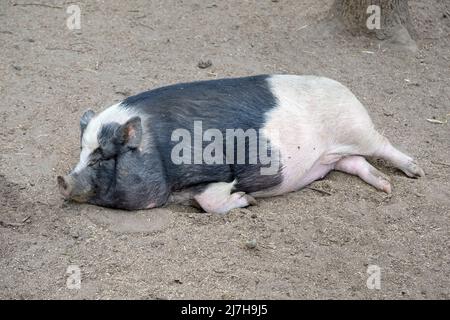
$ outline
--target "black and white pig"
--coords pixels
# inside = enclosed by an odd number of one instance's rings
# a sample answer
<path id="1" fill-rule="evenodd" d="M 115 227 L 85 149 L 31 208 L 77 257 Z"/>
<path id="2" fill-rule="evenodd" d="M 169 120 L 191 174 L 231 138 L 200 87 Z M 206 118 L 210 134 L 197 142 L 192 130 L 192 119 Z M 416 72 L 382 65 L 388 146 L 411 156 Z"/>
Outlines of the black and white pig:
<path id="1" fill-rule="evenodd" d="M 423 177 L 424 172 L 413 159 L 393 147 L 386 138 L 377 132 L 365 108 L 345 85 L 324 77 L 287 75 L 262 75 L 249 77 L 194 82 L 167 86 L 138 94 L 108 108 L 97 115 L 89 109 L 81 118 L 81 151 L 79 163 L 71 173 L 57 179 L 60 191 L 65 198 L 102 206 L 132 210 L 159 207 L 172 202 L 196 204 L 208 212 L 223 213 L 255 203 L 254 198 L 279 195 L 298 190 L 323 177 L 333 169 L 356 175 L 379 190 L 391 193 L 390 179 L 366 161 L 365 156 L 377 157 L 387 160 L 410 177 Z M 239 139 L 237 133 L 244 133 L 244 143 L 229 145 Z M 250 142 L 253 137 L 249 132 L 258 134 L 258 144 Z M 213 162 L 205 156 L 208 146 Z M 237 135 L 227 140 L 229 132 Z"/>

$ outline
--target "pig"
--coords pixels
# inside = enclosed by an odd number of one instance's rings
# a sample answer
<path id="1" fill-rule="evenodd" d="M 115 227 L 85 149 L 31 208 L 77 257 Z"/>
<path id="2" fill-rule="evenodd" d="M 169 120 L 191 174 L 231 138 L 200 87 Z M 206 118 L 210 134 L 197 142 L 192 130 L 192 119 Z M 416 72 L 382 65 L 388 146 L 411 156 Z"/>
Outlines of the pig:
<path id="1" fill-rule="evenodd" d="M 69 175 L 56 177 L 60 192 L 66 199 L 107 207 L 129 210 L 150 209 L 176 203 L 198 206 L 206 212 L 224 214 L 233 209 L 256 204 L 255 198 L 277 196 L 296 191 L 325 176 L 332 170 L 342 171 L 359 177 L 367 183 L 384 192 L 391 193 L 392 189 L 389 178 L 367 161 L 366 157 L 384 158 L 411 178 L 423 177 L 424 173 L 415 160 L 397 149 L 381 134 L 376 130 L 365 108 L 348 88 L 336 81 L 323 77 L 308 75 L 260 75 L 254 76 L 182 83 L 158 88 L 129 97 L 97 114 L 88 109 L 80 118 L 81 138 L 81 150 L 79 162 Z M 238 131 L 245 134 L 240 144 L 231 147 L 228 133 Z M 213 140 L 217 147 L 210 154 L 214 161 L 204 155 Z M 250 132 L 257 133 L 258 143 L 252 143 Z M 233 154 L 241 152 L 240 160 Z"/>

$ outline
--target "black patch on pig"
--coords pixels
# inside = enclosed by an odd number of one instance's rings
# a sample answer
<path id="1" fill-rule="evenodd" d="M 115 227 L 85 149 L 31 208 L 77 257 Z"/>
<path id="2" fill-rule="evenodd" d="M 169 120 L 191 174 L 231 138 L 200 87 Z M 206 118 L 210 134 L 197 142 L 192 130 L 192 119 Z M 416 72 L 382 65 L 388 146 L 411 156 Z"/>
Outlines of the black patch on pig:
<path id="1" fill-rule="evenodd" d="M 130 210 L 142 209 L 147 207 L 151 203 L 158 207 L 165 204 L 169 195 L 162 168 L 159 155 L 144 158 L 138 150 L 131 149 L 127 151 L 107 160 L 102 160 L 93 165 L 86 168 L 85 174 L 89 175 L 92 179 L 93 189 L 93 194 L 88 201 L 89 203 L 102 206 Z"/>
<path id="2" fill-rule="evenodd" d="M 120 128 L 120 124 L 114 122 L 110 122 L 112 123 L 103 124 L 97 134 L 97 138 L 99 145 L 99 151 L 103 159 L 108 159 L 118 154 L 122 146 L 118 140 L 117 142 L 116 133 L 119 128 Z"/>
<path id="3" fill-rule="evenodd" d="M 219 129 L 226 140 L 226 129 L 253 129 L 257 132 L 264 126 L 266 113 L 277 106 L 277 101 L 271 92 L 267 82 L 268 75 L 244 78 L 227 79 L 180 84 L 157 89 L 126 99 L 122 104 L 124 108 L 131 108 L 148 117 L 140 117 L 148 121 L 140 123 L 147 128 L 148 137 L 144 137 L 144 141 L 148 141 L 147 152 L 143 154 L 136 148 L 123 148 L 123 144 L 117 138 L 116 134 L 120 127 L 118 123 L 105 123 L 98 133 L 99 148 L 92 154 L 93 162 L 79 174 L 81 179 L 91 186 L 89 203 L 109 207 L 132 210 L 145 208 L 150 204 L 161 206 L 166 203 L 171 193 L 180 192 L 200 193 L 211 182 L 230 182 L 237 178 L 236 191 L 252 192 L 272 188 L 281 183 L 282 179 L 279 168 L 278 173 L 270 176 L 260 174 L 261 164 L 219 164 L 215 165 L 197 164 L 175 165 L 171 160 L 171 151 L 178 141 L 170 141 L 173 130 L 182 128 L 188 130 L 193 138 L 194 121 L 202 121 L 203 131 L 212 128 Z M 204 141 L 203 148 L 210 143 Z"/>
<path id="4" fill-rule="evenodd" d="M 107 207 L 118 208 L 130 210 L 141 209 L 147 207 L 151 202 L 156 206 L 161 206 L 165 204 L 169 195 L 161 162 L 161 158 L 157 152 L 152 152 L 151 156 L 141 154 L 139 150 L 124 145 L 119 133 L 122 126 L 114 122 L 110 122 L 102 125 L 97 135 L 99 146 L 90 156 L 90 164 L 77 175 L 77 180 L 89 181 L 92 193 L 88 201 L 89 203 Z"/>
<path id="5" fill-rule="evenodd" d="M 171 159 L 171 151 L 178 141 L 171 141 L 171 135 L 174 130 L 182 128 L 190 132 L 193 140 L 194 121 L 202 121 L 203 131 L 212 128 L 220 129 L 225 140 L 226 136 L 226 129 L 254 129 L 258 132 L 265 125 L 267 112 L 271 110 L 277 106 L 277 101 L 270 89 L 267 81 L 269 75 L 226 79 L 177 84 L 145 92 L 128 98 L 122 103 L 122 107 L 133 109 L 142 114 L 148 115 L 146 123 L 141 123 L 148 128 L 147 132 L 151 135 L 151 141 L 150 152 L 142 156 L 148 164 L 155 157 L 161 157 L 162 171 L 169 190 L 173 192 L 213 182 L 230 182 L 237 178 L 236 191 L 252 192 L 275 187 L 281 183 L 281 164 L 277 174 L 271 175 L 260 175 L 260 168 L 266 166 L 261 164 L 258 157 L 258 163 L 254 165 L 246 164 L 217 164 L 213 165 L 199 164 L 189 164 L 175 165 Z M 158 183 L 159 179 L 151 180 L 143 181 L 143 183 L 150 184 Z M 203 148 L 207 145 L 211 142 L 203 142 Z M 195 157 L 192 150 L 191 159 Z M 224 140 L 224 150 L 226 145 Z"/>

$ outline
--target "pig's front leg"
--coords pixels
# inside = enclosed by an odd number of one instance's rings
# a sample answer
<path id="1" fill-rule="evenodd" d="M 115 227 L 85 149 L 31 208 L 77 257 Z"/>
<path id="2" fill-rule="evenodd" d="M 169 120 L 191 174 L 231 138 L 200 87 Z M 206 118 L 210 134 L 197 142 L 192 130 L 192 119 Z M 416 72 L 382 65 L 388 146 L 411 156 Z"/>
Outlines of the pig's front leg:
<path id="1" fill-rule="evenodd" d="M 249 195 L 243 192 L 239 192 L 231 193 L 235 182 L 236 181 L 228 183 L 224 182 L 211 183 L 200 193 L 194 196 L 194 198 L 198 203 L 202 209 L 209 213 L 215 213 L 224 214 L 233 209 L 245 207 L 256 204 L 256 200 Z"/>

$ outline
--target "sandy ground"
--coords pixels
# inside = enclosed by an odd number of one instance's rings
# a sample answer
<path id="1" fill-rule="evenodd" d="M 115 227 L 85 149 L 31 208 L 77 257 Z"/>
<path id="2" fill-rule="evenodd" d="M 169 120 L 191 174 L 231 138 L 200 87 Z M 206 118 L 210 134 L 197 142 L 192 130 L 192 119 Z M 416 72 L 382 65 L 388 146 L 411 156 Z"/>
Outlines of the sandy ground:
<path id="1" fill-rule="evenodd" d="M 426 118 L 444 119 L 450 111 L 450 5 L 448 1 L 410 1 L 413 20 L 418 32 L 419 53 L 413 54 L 364 38 L 335 33 L 318 22 L 332 1 L 294 0 L 207 1 L 191 0 L 78 1 L 81 8 L 81 30 L 70 31 L 66 26 L 68 2 L 17 1 L 3 0 L 0 4 L 0 121 L 0 298 L 80 298 L 99 299 L 122 298 L 164 299 L 181 298 L 263 298 L 280 299 L 351 298 L 374 299 L 381 298 L 450 299 L 450 181 L 450 124 L 429 123 Z M 56 189 L 56 175 L 66 173 L 77 161 L 79 149 L 79 116 L 89 107 L 99 111 L 131 94 L 175 82 L 262 73 L 316 74 L 331 77 L 347 85 L 366 106 L 378 128 L 397 146 L 417 158 L 426 173 L 425 179 L 412 180 L 382 161 L 373 160 L 373 164 L 392 178 L 394 190 L 390 198 L 355 177 L 335 172 L 313 185 L 327 193 L 307 189 L 284 196 L 259 201 L 259 205 L 224 216 L 204 214 L 193 208 L 178 206 L 132 213 L 64 202 Z M 82 279 L 81 290 L 69 290 L 66 285 L 68 265 L 80 266 Z M 381 267 L 381 290 L 371 290 L 366 287 L 368 265 Z M 198 60 L 209 60 L 214 64 L 206 69 L 197 68 Z M 256 239 L 256 248 L 248 249 L 245 242 Z"/>

